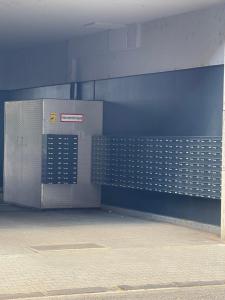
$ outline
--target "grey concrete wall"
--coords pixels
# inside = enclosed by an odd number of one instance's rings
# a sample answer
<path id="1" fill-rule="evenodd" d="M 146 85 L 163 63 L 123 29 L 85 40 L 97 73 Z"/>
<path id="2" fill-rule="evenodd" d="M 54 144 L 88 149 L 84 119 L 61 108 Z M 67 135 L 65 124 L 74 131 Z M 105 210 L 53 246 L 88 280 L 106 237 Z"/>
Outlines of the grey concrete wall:
<path id="1" fill-rule="evenodd" d="M 221 5 L 210 9 L 171 17 L 143 24 L 127 26 L 126 28 L 105 32 L 72 40 L 69 43 L 69 74 L 74 80 L 74 77 L 81 81 L 101 79 L 124 76 L 158 72 L 204 66 L 223 64 L 224 60 L 225 22 L 225 5 Z"/>
<path id="2" fill-rule="evenodd" d="M 72 39 L 69 41 L 56 44 L 34 47 L 12 51 L 7 53 L 6 64 L 4 71 L 3 89 L 8 89 L 23 88 L 46 85 L 52 85 L 75 81 L 85 81 L 141 74 L 183 69 L 197 67 L 223 64 L 224 60 L 225 22 L 225 5 L 221 5 L 209 9 L 166 18 L 142 24 L 132 24 L 120 29 L 107 31 L 92 35 Z"/>

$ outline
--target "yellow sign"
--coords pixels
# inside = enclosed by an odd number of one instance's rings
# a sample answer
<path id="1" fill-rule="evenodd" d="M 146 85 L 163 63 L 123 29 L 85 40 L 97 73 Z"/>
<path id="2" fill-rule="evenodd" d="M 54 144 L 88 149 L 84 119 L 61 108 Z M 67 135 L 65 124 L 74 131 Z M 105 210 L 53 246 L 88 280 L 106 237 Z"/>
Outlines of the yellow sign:
<path id="1" fill-rule="evenodd" d="M 57 113 L 55 112 L 51 112 L 50 115 L 50 120 L 49 118 L 50 123 L 56 123 L 57 119 Z"/>

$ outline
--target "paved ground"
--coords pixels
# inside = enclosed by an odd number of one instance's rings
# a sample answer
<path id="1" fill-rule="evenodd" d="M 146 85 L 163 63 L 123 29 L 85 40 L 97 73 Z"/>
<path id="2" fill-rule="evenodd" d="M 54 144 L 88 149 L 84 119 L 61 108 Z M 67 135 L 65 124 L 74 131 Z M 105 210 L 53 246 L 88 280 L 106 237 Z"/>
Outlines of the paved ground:
<path id="1" fill-rule="evenodd" d="M 225 299 L 225 244 L 220 243 L 219 238 L 211 234 L 169 224 L 151 222 L 130 217 L 126 217 L 97 210 L 77 210 L 41 211 L 13 208 L 1 205 L 0 210 L 0 300 L 20 298 L 55 299 L 156 299 Z"/>
<path id="2" fill-rule="evenodd" d="M 172 289 L 168 289 L 164 290 L 162 289 L 147 291 L 149 290 L 145 290 L 133 292 L 119 292 L 100 294 L 80 295 L 64 296 L 40 298 L 36 298 L 35 300 L 182 300 L 225 300 L 225 287 L 217 286 L 213 286 L 211 287 L 196 287 L 190 288 Z M 29 300 L 33 300 L 31 297 Z"/>

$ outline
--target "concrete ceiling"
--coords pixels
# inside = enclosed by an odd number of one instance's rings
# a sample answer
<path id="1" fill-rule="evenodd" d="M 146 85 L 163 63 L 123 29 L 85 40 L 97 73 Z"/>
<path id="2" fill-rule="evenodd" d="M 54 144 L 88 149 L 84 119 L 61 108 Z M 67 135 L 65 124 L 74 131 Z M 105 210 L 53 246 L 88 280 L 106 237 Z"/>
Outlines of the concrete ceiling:
<path id="1" fill-rule="evenodd" d="M 127 24 L 143 22 L 159 18 L 191 11 L 205 8 L 220 3 L 225 3 L 225 0 L 0 0 L 0 46 L 17 46 L 38 43 L 44 43 L 68 39 L 74 36 L 115 28 L 122 27 Z"/>

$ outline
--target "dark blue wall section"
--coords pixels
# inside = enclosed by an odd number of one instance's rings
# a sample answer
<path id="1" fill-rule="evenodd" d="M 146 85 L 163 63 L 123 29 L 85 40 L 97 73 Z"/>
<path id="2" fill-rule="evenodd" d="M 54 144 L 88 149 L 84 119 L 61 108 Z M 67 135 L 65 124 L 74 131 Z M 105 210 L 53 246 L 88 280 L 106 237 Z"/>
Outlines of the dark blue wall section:
<path id="1" fill-rule="evenodd" d="M 120 135 L 141 135 L 172 136 L 176 135 L 181 136 L 221 136 L 223 87 L 223 66 L 216 67 L 200 68 L 178 71 L 112 79 L 97 81 L 95 87 L 95 99 L 106 100 L 106 104 L 104 116 L 104 128 L 105 134 Z"/>
<path id="2" fill-rule="evenodd" d="M 71 85 L 69 84 L 65 84 L 61 85 L 49 86 L 42 87 L 30 88 L 17 90 L 13 90 L 9 92 L 9 99 L 7 100 L 28 100 L 46 98 L 68 99 L 70 99 L 71 93 Z"/>
<path id="3" fill-rule="evenodd" d="M 222 132 L 223 75 L 223 65 L 220 66 L 206 67 L 144 75 L 121 78 L 110 79 L 93 82 L 94 86 L 89 83 L 79 83 L 80 96 L 87 95 L 89 99 L 105 100 L 104 117 L 104 135 L 137 136 L 221 136 Z M 122 188 L 108 187 L 104 187 L 102 195 L 104 204 L 114 205 L 129 208 L 152 212 L 158 214 L 193 220 L 211 224 L 220 224 L 220 201 L 217 200 L 166 194 L 167 193 L 146 192 Z"/>
<path id="4" fill-rule="evenodd" d="M 95 96 L 95 81 L 89 81 L 85 82 L 81 83 L 83 84 L 78 84 L 77 91 L 77 99 L 88 100 L 94 100 Z"/>
<path id="5" fill-rule="evenodd" d="M 194 221 L 216 225 L 220 225 L 220 200 L 200 198 L 194 197 L 162 193 L 142 191 L 128 189 L 124 188 L 105 187 L 106 186 L 102 188 L 103 196 L 103 200 L 104 204 L 142 211 L 149 212 L 166 216 L 185 219 Z"/>

